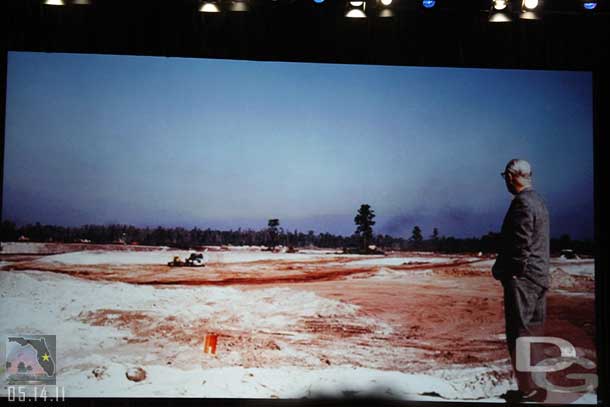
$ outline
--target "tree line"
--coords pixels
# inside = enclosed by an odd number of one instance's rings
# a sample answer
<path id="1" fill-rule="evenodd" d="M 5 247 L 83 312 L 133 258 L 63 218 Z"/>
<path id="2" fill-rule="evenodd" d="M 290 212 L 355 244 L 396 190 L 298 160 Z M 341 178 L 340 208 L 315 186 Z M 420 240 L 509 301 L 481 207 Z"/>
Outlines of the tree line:
<path id="1" fill-rule="evenodd" d="M 362 204 L 353 220 L 357 228 L 351 236 L 337 235 L 325 232 L 287 230 L 280 226 L 280 219 L 269 219 L 267 226 L 260 229 L 215 230 L 211 229 L 174 227 L 138 227 L 131 225 L 114 224 L 106 225 L 85 225 L 77 227 L 71 227 L 52 225 L 43 225 L 39 223 L 18 226 L 13 222 L 6 220 L 1 223 L 1 241 L 12 241 L 23 240 L 35 242 L 89 243 L 102 244 L 131 244 L 157 246 L 167 246 L 184 249 L 191 249 L 200 246 L 244 245 L 273 247 L 282 246 L 293 248 L 329 248 L 355 253 L 373 253 L 390 250 L 403 250 L 432 251 L 444 253 L 497 253 L 501 244 L 501 237 L 499 233 L 490 232 L 480 237 L 460 238 L 441 235 L 438 228 L 434 228 L 426 238 L 420 226 L 414 226 L 408 238 L 396 237 L 385 234 L 375 234 L 373 230 L 375 214 L 370 205 Z M 564 235 L 557 239 L 551 239 L 551 251 L 557 253 L 564 249 L 573 249 L 577 254 L 594 255 L 594 243 L 589 240 L 572 240 L 569 235 Z"/>
<path id="2" fill-rule="evenodd" d="M 237 245 L 270 246 L 279 245 L 298 248 L 329 248 L 333 249 L 358 248 L 362 246 L 362 237 L 355 233 L 350 236 L 335 235 L 330 233 L 316 233 L 312 231 L 302 232 L 297 230 L 287 231 L 278 227 L 277 232 L 271 232 L 268 228 L 260 230 L 242 229 L 224 231 L 196 228 L 188 229 L 180 227 L 168 228 L 163 227 L 149 228 L 141 228 L 130 225 L 113 224 L 109 225 L 86 225 L 78 227 L 69 227 L 50 225 L 33 224 L 17 227 L 13 222 L 5 221 L 1 225 L 1 235 L 4 242 L 22 239 L 34 242 L 61 242 L 65 243 L 84 242 L 99 244 L 134 244 L 156 246 L 167 246 L 186 249 L 209 245 Z M 431 234 L 429 238 L 424 238 L 420 228 L 415 226 L 410 239 L 381 234 L 372 234 L 367 243 L 383 250 L 406 250 L 433 251 L 447 253 L 481 252 L 486 253 L 496 253 L 500 243 L 500 235 L 491 232 L 478 238 L 459 238 L 442 236 Z M 555 252 L 565 249 L 573 249 L 578 254 L 593 255 L 593 241 L 571 240 L 567 234 L 558 239 L 551 239 L 551 249 Z"/>

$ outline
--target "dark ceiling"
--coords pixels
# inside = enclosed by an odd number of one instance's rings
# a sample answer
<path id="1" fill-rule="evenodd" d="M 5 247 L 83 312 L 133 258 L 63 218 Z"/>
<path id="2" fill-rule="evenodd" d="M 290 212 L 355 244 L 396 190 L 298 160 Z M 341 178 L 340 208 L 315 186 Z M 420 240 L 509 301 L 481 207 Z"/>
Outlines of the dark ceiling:
<path id="1" fill-rule="evenodd" d="M 602 0 L 596 10 L 587 13 L 579 0 L 545 0 L 541 19 L 536 21 L 515 19 L 510 23 L 488 23 L 491 0 L 438 0 L 435 8 L 426 11 L 418 0 L 394 0 L 395 16 L 391 18 L 375 17 L 375 0 L 368 0 L 369 17 L 365 19 L 349 19 L 344 16 L 347 2 L 343 0 L 327 0 L 321 5 L 309 0 L 250 0 L 250 12 L 200 13 L 198 0 L 91 0 L 89 5 L 74 5 L 67 0 L 65 6 L 46 6 L 42 0 L 7 0 L 8 49 L 17 50 L 184 56 L 219 58 L 442 66 L 504 67 L 570 69 L 593 69 L 608 63 L 610 43 L 610 11 L 607 3 Z"/>

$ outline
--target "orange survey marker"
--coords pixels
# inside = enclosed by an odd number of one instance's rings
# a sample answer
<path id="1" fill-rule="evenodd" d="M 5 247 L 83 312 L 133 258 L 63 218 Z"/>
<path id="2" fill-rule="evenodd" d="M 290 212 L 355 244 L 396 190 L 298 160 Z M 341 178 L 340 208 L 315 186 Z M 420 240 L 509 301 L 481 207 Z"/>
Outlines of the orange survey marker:
<path id="1" fill-rule="evenodd" d="M 206 334 L 204 342 L 203 349 L 204 353 L 212 354 L 216 354 L 217 341 L 218 335 L 216 334 Z"/>

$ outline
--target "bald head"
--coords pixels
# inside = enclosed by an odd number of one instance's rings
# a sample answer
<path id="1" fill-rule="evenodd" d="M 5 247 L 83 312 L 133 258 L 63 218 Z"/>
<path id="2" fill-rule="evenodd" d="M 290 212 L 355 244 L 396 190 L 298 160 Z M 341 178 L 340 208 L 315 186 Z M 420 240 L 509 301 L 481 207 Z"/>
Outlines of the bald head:
<path id="1" fill-rule="evenodd" d="M 507 187 L 512 194 L 517 193 L 526 188 L 532 187 L 532 172 L 530 164 L 526 160 L 518 159 L 512 159 L 506 165 L 504 174 Z"/>

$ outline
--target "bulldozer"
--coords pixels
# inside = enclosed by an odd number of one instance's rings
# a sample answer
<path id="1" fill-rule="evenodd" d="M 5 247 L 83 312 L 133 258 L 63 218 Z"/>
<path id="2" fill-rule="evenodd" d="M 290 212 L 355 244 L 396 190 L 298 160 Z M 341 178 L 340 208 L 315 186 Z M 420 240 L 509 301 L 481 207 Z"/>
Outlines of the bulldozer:
<path id="1" fill-rule="evenodd" d="M 205 258 L 204 253 L 191 253 L 189 257 L 183 260 L 178 256 L 174 256 L 173 260 L 167 263 L 168 266 L 173 267 L 205 267 L 207 259 Z"/>

